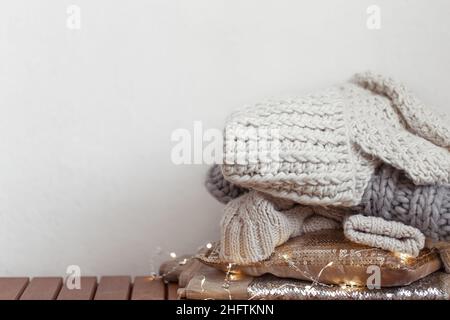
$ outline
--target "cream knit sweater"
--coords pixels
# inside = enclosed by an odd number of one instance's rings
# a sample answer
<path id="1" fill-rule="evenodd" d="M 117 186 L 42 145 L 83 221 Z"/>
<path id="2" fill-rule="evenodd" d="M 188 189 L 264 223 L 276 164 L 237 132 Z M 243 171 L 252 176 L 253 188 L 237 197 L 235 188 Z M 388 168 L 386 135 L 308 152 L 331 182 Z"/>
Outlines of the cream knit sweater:
<path id="1" fill-rule="evenodd" d="M 239 186 L 260 191 L 307 205 L 355 206 L 359 204 L 365 189 L 376 167 L 383 162 L 404 171 L 415 184 L 441 184 L 450 182 L 450 141 L 449 120 L 428 110 L 410 93 L 402 86 L 389 79 L 369 73 L 354 76 L 352 82 L 300 98 L 265 102 L 234 113 L 225 125 L 223 174 L 227 180 Z"/>

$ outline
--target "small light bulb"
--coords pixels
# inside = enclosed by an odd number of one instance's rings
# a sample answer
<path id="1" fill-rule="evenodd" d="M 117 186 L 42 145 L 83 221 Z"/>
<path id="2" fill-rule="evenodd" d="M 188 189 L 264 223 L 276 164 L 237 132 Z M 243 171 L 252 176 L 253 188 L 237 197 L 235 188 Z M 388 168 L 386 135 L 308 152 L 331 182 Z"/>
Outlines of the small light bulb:
<path id="1" fill-rule="evenodd" d="M 204 275 L 203 278 L 201 281 L 201 287 L 202 293 L 204 290 L 204 284 L 206 280 L 206 278 Z"/>
<path id="2" fill-rule="evenodd" d="M 171 252 L 170 255 L 171 258 L 175 259 L 177 256 L 175 252 Z"/>
<path id="3" fill-rule="evenodd" d="M 212 244 L 211 243 L 207 243 L 206 246 L 206 248 L 211 249 L 212 248 Z"/>
<path id="4" fill-rule="evenodd" d="M 235 281 L 240 279 L 244 276 L 239 272 L 232 272 L 234 273 L 230 273 L 229 278 L 231 281 Z"/>
<path id="5" fill-rule="evenodd" d="M 408 254 L 399 252 L 395 253 L 395 255 L 403 262 L 407 262 L 412 256 Z"/>

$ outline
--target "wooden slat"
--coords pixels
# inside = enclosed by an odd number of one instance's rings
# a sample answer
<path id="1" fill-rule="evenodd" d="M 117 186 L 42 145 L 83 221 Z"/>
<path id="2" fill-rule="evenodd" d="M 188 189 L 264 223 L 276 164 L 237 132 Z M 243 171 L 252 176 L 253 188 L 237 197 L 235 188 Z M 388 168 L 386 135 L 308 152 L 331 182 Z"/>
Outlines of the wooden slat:
<path id="1" fill-rule="evenodd" d="M 165 300 L 165 286 L 163 281 L 161 278 L 147 277 L 136 277 L 134 281 L 133 288 L 132 297 L 131 295 L 131 300 Z"/>
<path id="2" fill-rule="evenodd" d="M 178 298 L 177 289 L 178 291 L 178 284 L 176 283 L 168 283 L 167 286 L 167 300 L 177 300 Z"/>
<path id="3" fill-rule="evenodd" d="M 29 282 L 29 278 L 0 278 L 0 300 L 18 300 L 21 295 L 25 289 Z"/>
<path id="4" fill-rule="evenodd" d="M 62 284 L 62 278 L 56 277 L 44 277 L 46 278 L 36 277 L 38 278 L 33 278 L 25 290 L 19 300 L 55 300 L 61 288 Z"/>
<path id="5" fill-rule="evenodd" d="M 95 300 L 125 300 L 129 299 L 130 292 L 131 280 L 129 276 L 106 276 L 102 277 L 98 286 L 97 291 L 95 295 Z"/>
<path id="6" fill-rule="evenodd" d="M 65 284 L 62 288 L 58 296 L 57 300 L 92 300 L 94 296 L 97 286 L 97 277 L 80 277 L 80 288 L 78 289 L 74 288 L 70 290 Z"/>

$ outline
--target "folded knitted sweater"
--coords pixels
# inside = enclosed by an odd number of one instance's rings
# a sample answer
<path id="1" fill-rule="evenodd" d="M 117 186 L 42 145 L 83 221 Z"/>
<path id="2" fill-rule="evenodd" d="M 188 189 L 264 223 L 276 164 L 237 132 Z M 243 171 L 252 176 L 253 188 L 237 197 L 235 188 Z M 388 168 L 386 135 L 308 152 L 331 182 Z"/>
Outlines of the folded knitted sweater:
<path id="1" fill-rule="evenodd" d="M 390 79 L 368 73 L 354 76 L 351 82 L 300 98 L 264 102 L 244 109 L 233 114 L 226 123 L 224 133 L 224 157 L 222 171 L 226 179 L 235 185 L 259 191 L 306 205 L 337 206 L 353 207 L 360 204 L 365 190 L 376 169 L 380 164 L 385 163 L 403 171 L 413 184 L 420 185 L 450 183 L 450 142 L 449 119 L 435 114 L 421 104 L 406 88 Z"/>

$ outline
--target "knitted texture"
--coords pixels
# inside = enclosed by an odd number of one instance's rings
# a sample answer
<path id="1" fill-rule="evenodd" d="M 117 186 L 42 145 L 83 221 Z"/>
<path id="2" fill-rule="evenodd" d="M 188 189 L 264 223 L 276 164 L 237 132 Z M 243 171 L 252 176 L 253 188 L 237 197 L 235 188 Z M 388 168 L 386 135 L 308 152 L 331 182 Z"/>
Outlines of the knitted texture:
<path id="1" fill-rule="evenodd" d="M 364 194 L 361 207 L 362 212 L 366 215 L 371 216 L 377 216 L 389 220 L 399 221 L 405 224 L 416 228 L 420 230 L 427 236 L 433 239 L 440 240 L 450 240 L 450 186 L 441 185 L 417 186 L 402 172 L 390 166 L 386 165 L 379 168 L 376 173 L 372 178 Z"/>
<path id="2" fill-rule="evenodd" d="M 404 253 L 416 257 L 424 246 L 425 242 L 425 236 L 417 229 L 398 222 L 389 221 L 376 217 L 368 217 L 361 215 L 350 215 L 345 217 L 343 227 L 345 236 L 350 240 L 354 242 L 395 252 Z"/>
<path id="3" fill-rule="evenodd" d="M 273 198 L 256 191 L 251 191 L 231 201 L 226 205 L 221 223 L 221 240 L 220 257 L 224 262 L 235 263 L 243 265 L 263 260 L 269 257 L 277 246 L 282 244 L 292 237 L 305 233 L 319 230 L 340 228 L 340 223 L 321 216 L 315 215 L 312 208 L 296 205 L 292 202 Z"/>
<path id="4" fill-rule="evenodd" d="M 354 75 L 354 81 L 364 87 L 376 93 L 388 96 L 399 111 L 407 124 L 409 129 L 412 133 L 416 134 L 431 142 L 448 150 L 450 149 L 450 128 L 449 126 L 450 120 L 446 114 L 436 114 L 426 107 L 412 94 L 408 91 L 404 85 L 397 83 L 391 79 L 370 73 L 366 73 Z"/>
<path id="5" fill-rule="evenodd" d="M 227 180 L 239 186 L 260 191 L 303 204 L 314 205 L 354 206 L 359 204 L 369 181 L 377 166 L 383 162 L 402 170 L 416 185 L 444 183 L 449 183 L 450 163 L 450 136 L 448 128 L 449 121 L 431 113 L 410 93 L 402 86 L 389 79 L 367 73 L 355 76 L 352 82 L 301 98 L 264 102 L 234 113 L 228 120 L 225 127 L 223 174 Z"/>
<path id="6" fill-rule="evenodd" d="M 246 192 L 247 190 L 236 185 L 224 179 L 221 169 L 219 165 L 214 165 L 209 168 L 205 182 L 205 186 L 209 193 L 220 202 L 225 204 L 237 197 Z"/>

